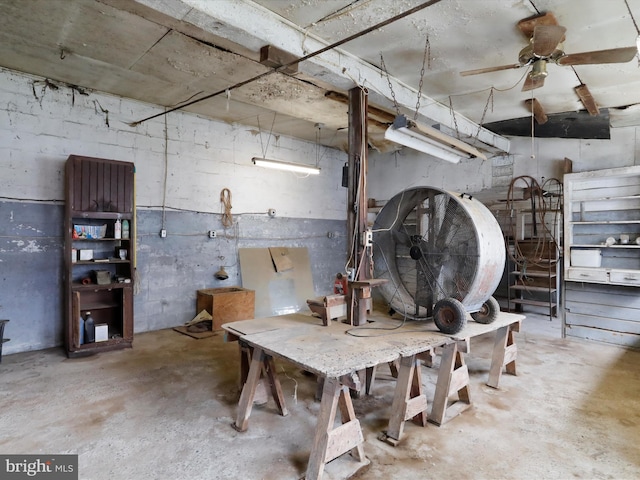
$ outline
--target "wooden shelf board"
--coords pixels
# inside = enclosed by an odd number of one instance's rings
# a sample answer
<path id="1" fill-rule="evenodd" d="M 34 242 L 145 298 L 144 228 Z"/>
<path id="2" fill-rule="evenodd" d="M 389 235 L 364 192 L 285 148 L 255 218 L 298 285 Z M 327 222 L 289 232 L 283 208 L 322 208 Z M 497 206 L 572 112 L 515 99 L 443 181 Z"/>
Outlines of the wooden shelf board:
<path id="1" fill-rule="evenodd" d="M 616 196 L 602 197 L 598 197 L 586 199 L 577 199 L 571 200 L 571 203 L 597 202 L 600 201 L 619 200 L 632 199 L 640 199 L 640 195 L 628 195 L 624 196 Z"/>
<path id="2" fill-rule="evenodd" d="M 98 219 L 127 219 L 129 220 L 133 218 L 132 212 L 106 212 L 88 211 L 84 211 L 70 210 L 70 217 L 73 219 L 89 219 L 93 218 Z"/>
<path id="3" fill-rule="evenodd" d="M 630 244 L 623 245 L 614 245 L 608 246 L 604 245 L 582 244 L 572 244 L 568 247 L 572 248 L 576 247 L 577 248 L 597 248 L 604 249 L 608 248 L 617 249 L 640 249 L 640 245 L 634 243 Z"/>
<path id="4" fill-rule="evenodd" d="M 517 285 L 512 285 L 510 288 L 514 290 L 518 290 L 536 292 L 543 292 L 554 293 L 556 292 L 556 288 L 551 288 L 539 286 Z"/>
<path id="5" fill-rule="evenodd" d="M 114 259 L 113 260 L 103 261 L 89 260 L 91 261 L 81 261 L 71 262 L 72 265 L 97 265 L 120 264 L 125 264 L 130 263 L 130 260 L 126 260 Z"/>
<path id="6" fill-rule="evenodd" d="M 80 291 L 87 290 L 104 290 L 121 289 L 128 288 L 132 287 L 133 283 L 113 283 L 101 285 L 95 284 L 90 284 L 86 285 L 78 283 L 71 283 L 72 290 L 76 290 Z"/>
<path id="7" fill-rule="evenodd" d="M 542 307 L 555 307 L 558 305 L 554 302 L 548 302 L 535 300 L 525 299 L 510 299 L 511 304 L 512 303 L 519 304 L 523 304 Z"/>
<path id="8" fill-rule="evenodd" d="M 89 343 L 81 345 L 77 349 L 69 350 L 66 354 L 71 358 L 75 358 L 106 351 L 128 348 L 132 348 L 132 339 L 117 338 L 115 339 L 110 339 L 106 341 Z"/>
<path id="9" fill-rule="evenodd" d="M 91 303 L 81 304 L 80 309 L 81 312 L 85 311 L 98 310 L 103 309 L 116 308 L 120 306 L 117 302 L 92 302 Z"/>
<path id="10" fill-rule="evenodd" d="M 534 271 L 520 272 L 522 271 L 513 271 L 510 273 L 517 275 L 521 275 L 526 277 L 545 278 L 554 278 L 558 275 L 554 272 Z"/>
<path id="11" fill-rule="evenodd" d="M 568 224 L 577 225 L 615 225 L 636 224 L 640 224 L 640 220 L 611 220 L 607 221 L 569 221 Z"/>
<path id="12" fill-rule="evenodd" d="M 110 237 L 96 238 L 87 238 L 80 237 L 70 239 L 74 242 L 90 242 L 111 241 L 109 242 L 118 241 L 123 241 L 127 242 L 131 240 L 131 238 L 121 238 L 119 239 Z"/>

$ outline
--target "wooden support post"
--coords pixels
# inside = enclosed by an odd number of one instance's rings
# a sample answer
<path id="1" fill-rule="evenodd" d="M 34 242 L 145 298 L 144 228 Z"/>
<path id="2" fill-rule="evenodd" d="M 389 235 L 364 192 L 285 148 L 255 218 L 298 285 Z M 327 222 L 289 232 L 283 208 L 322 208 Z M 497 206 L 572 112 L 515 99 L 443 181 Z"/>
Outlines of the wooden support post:
<path id="1" fill-rule="evenodd" d="M 368 367 L 366 370 L 365 391 L 365 395 L 370 395 L 373 388 L 373 386 L 375 382 L 375 377 L 377 369 L 377 365 L 372 367 Z"/>
<path id="2" fill-rule="evenodd" d="M 398 360 L 396 360 L 392 362 L 387 363 L 390 369 L 390 372 L 393 378 L 398 378 L 399 371 L 398 370 Z"/>
<path id="3" fill-rule="evenodd" d="M 272 396 L 275 401 L 279 411 L 282 416 L 286 416 L 288 414 L 280 382 L 277 377 L 275 365 L 273 357 L 266 355 L 265 354 L 263 362 L 263 372 L 265 372 L 268 380 Z"/>
<path id="4" fill-rule="evenodd" d="M 418 353 L 418 358 L 421 360 L 423 365 L 429 368 L 433 368 L 433 363 L 435 359 L 435 349 L 432 348 L 428 350 L 419 354 Z"/>
<path id="5" fill-rule="evenodd" d="M 263 374 L 265 374 L 270 384 L 272 394 L 281 415 L 285 417 L 288 413 L 285 404 L 281 386 L 275 372 L 275 365 L 272 357 L 268 355 L 261 349 L 255 348 L 252 356 L 250 365 L 240 398 L 236 420 L 232 427 L 241 432 L 248 430 L 248 419 L 249 419 L 259 383 Z"/>
<path id="6" fill-rule="evenodd" d="M 247 380 L 250 364 L 251 362 L 253 349 L 248 345 L 242 341 L 238 341 L 240 356 L 240 370 L 239 389 L 242 390 Z M 257 405 L 262 405 L 268 402 L 268 396 L 266 387 L 264 383 L 263 376 L 261 376 L 258 382 L 254 396 L 253 403 Z"/>
<path id="7" fill-rule="evenodd" d="M 521 322 L 516 322 L 512 324 L 502 327 L 497 330 L 489 376 L 487 385 L 493 388 L 498 388 L 499 382 L 502 374 L 502 370 L 506 365 L 506 372 L 516 376 L 516 369 L 517 347 L 514 340 L 513 331 L 519 332 Z"/>
<path id="8" fill-rule="evenodd" d="M 354 239 L 354 251 L 349 253 L 350 262 L 348 267 L 357 269 L 359 277 L 354 280 L 364 280 L 369 274 L 369 262 L 362 252 L 366 248 L 363 244 L 363 236 L 367 228 L 367 193 L 365 180 L 368 168 L 368 151 L 367 126 L 368 92 L 360 87 L 355 87 L 349 91 L 348 126 L 348 184 L 347 207 L 347 233 L 349 239 Z M 347 309 L 348 320 L 351 324 L 357 326 L 366 324 L 366 301 L 361 302 L 357 299 L 358 304 L 354 306 L 353 293 L 350 288 Z M 360 265 L 360 261 L 365 263 Z"/>
<path id="9" fill-rule="evenodd" d="M 432 410 L 429 416 L 429 421 L 439 426 L 445 423 L 461 413 L 472 405 L 469 386 L 470 381 L 467 367 L 464 361 L 463 354 L 459 350 L 457 342 L 453 342 L 444 346 L 436 386 Z M 453 394 L 457 394 L 458 400 L 449 405 L 449 397 Z"/>
<path id="10" fill-rule="evenodd" d="M 388 428 L 379 438 L 387 443 L 396 446 L 400 440 L 403 432 L 405 421 L 412 419 L 421 426 L 426 426 L 427 418 L 427 396 L 423 393 L 420 363 L 415 354 L 407 357 L 402 357 L 400 361 L 400 368 L 397 380 Z"/>
<path id="11" fill-rule="evenodd" d="M 318 416 L 316 431 L 306 472 L 305 480 L 317 480 L 321 478 L 324 470 L 325 464 L 345 453 L 350 451 L 356 460 L 362 463 L 365 459 L 363 448 L 364 439 L 359 422 L 356 418 L 348 387 L 341 385 L 337 378 L 325 378 L 320 409 Z M 341 415 L 341 425 L 337 427 L 334 426 L 336 414 L 339 407 Z"/>

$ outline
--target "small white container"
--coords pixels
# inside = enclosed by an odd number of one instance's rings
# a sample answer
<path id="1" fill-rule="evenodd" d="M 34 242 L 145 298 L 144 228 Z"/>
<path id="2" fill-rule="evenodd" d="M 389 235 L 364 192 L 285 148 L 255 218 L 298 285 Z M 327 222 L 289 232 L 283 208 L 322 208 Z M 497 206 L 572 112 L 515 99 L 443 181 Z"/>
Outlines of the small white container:
<path id="1" fill-rule="evenodd" d="M 88 261 L 93 260 L 93 250 L 91 249 L 80 249 L 79 252 L 79 260 L 82 261 Z"/>
<path id="2" fill-rule="evenodd" d="M 103 341 L 107 341 L 108 339 L 108 325 L 106 324 L 98 324 L 96 325 L 95 326 L 95 341 L 98 342 Z"/>
<path id="3" fill-rule="evenodd" d="M 597 268 L 601 267 L 602 253 L 601 249 L 571 249 L 571 266 L 578 267 L 593 267 Z"/>

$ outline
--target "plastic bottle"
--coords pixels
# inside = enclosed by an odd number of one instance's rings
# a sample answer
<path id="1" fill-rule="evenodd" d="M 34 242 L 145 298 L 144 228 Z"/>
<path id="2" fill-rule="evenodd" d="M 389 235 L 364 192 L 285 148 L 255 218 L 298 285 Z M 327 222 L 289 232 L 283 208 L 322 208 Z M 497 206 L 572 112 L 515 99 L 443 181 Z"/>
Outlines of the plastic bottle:
<path id="1" fill-rule="evenodd" d="M 119 219 L 117 219 L 115 223 L 114 230 L 114 238 L 116 239 L 120 239 L 121 237 L 121 223 Z"/>
<path id="2" fill-rule="evenodd" d="M 129 221 L 125 219 L 122 222 L 122 238 L 125 239 L 129 239 L 130 232 L 129 231 Z"/>
<path id="3" fill-rule="evenodd" d="M 80 315 L 79 320 L 79 345 L 85 344 L 84 340 L 85 326 L 85 322 L 82 316 L 83 315 Z"/>
<path id="4" fill-rule="evenodd" d="M 91 315 L 90 311 L 86 311 L 86 317 L 84 325 L 85 327 L 85 339 L 86 343 L 91 343 L 95 342 L 95 323 Z"/>

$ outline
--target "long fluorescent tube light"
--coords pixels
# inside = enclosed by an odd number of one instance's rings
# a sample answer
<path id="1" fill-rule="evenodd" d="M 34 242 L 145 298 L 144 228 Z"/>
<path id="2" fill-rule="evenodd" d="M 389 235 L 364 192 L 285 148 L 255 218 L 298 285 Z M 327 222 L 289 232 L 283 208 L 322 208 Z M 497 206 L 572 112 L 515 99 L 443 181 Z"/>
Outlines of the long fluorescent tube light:
<path id="1" fill-rule="evenodd" d="M 263 158 L 253 157 L 252 162 L 257 166 L 301 173 L 317 175 L 320 173 L 320 169 L 316 167 L 294 163 L 286 162 L 275 160 Z"/>
<path id="2" fill-rule="evenodd" d="M 453 163 L 457 163 L 463 158 L 473 158 L 477 157 L 486 160 L 486 156 L 474 147 L 447 135 L 432 127 L 418 124 L 409 120 L 403 115 L 398 115 L 391 126 L 385 131 L 385 139 L 389 140 L 422 152 Z"/>

